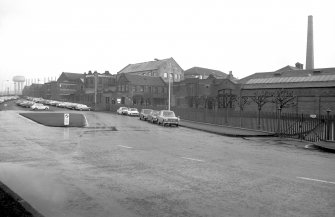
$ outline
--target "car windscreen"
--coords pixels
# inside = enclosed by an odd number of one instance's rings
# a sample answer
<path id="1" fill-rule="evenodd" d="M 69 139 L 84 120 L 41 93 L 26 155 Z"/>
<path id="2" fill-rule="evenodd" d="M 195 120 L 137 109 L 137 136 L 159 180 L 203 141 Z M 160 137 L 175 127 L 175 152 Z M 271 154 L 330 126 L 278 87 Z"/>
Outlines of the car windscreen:
<path id="1" fill-rule="evenodd" d="M 174 112 L 170 111 L 164 111 L 163 114 L 163 116 L 168 117 L 175 117 L 175 116 Z"/>
<path id="2" fill-rule="evenodd" d="M 150 114 L 154 115 L 158 115 L 159 113 L 159 111 L 152 111 L 152 113 Z"/>
<path id="3" fill-rule="evenodd" d="M 144 109 L 142 113 L 146 114 L 150 114 L 152 110 L 148 109 Z"/>

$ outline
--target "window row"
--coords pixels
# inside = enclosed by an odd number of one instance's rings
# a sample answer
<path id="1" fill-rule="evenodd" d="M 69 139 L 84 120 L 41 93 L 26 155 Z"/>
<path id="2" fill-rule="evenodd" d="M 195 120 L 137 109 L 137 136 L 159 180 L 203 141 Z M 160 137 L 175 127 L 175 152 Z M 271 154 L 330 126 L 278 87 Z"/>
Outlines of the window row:
<path id="1" fill-rule="evenodd" d="M 181 75 L 172 73 L 170 73 L 170 78 L 173 78 L 175 80 L 180 80 L 181 79 Z M 168 74 L 166 71 L 163 75 L 164 78 L 168 78 Z"/>
<path id="2" fill-rule="evenodd" d="M 123 85 L 118 85 L 118 91 L 121 92 L 130 92 L 128 91 L 134 92 L 138 92 L 155 93 L 167 93 L 167 88 L 165 87 L 147 86 L 143 86 L 139 85 L 135 86 Z"/>

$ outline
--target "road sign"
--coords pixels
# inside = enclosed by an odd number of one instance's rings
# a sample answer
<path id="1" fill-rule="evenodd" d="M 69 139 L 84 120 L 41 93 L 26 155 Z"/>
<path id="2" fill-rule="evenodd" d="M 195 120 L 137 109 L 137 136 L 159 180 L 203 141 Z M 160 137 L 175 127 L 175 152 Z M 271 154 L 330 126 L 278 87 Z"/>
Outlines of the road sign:
<path id="1" fill-rule="evenodd" d="M 64 115 L 64 125 L 67 126 L 69 125 L 69 115 L 70 114 L 66 113 Z"/>

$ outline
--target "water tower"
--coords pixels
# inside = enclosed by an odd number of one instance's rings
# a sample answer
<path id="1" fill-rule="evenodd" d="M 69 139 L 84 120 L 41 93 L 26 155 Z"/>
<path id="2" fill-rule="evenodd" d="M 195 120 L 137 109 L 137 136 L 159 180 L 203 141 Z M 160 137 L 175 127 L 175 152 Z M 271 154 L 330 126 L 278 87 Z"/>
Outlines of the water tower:
<path id="1" fill-rule="evenodd" d="M 22 90 L 24 85 L 25 79 L 25 77 L 23 76 L 14 76 L 12 80 L 13 80 L 14 84 L 14 94 L 22 94 Z"/>

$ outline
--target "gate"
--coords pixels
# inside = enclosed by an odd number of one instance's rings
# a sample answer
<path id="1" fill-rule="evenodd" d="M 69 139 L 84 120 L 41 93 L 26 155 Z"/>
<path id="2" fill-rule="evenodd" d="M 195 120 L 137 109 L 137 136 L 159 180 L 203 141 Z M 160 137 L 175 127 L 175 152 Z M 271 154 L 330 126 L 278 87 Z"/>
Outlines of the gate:
<path id="1" fill-rule="evenodd" d="M 295 138 L 314 142 L 326 140 L 334 140 L 335 129 L 334 128 L 335 116 L 323 115 L 318 116 L 316 115 L 309 115 L 303 114 L 299 115 L 291 114 L 282 114 L 278 119 L 277 133 L 279 136 L 286 137 Z"/>

